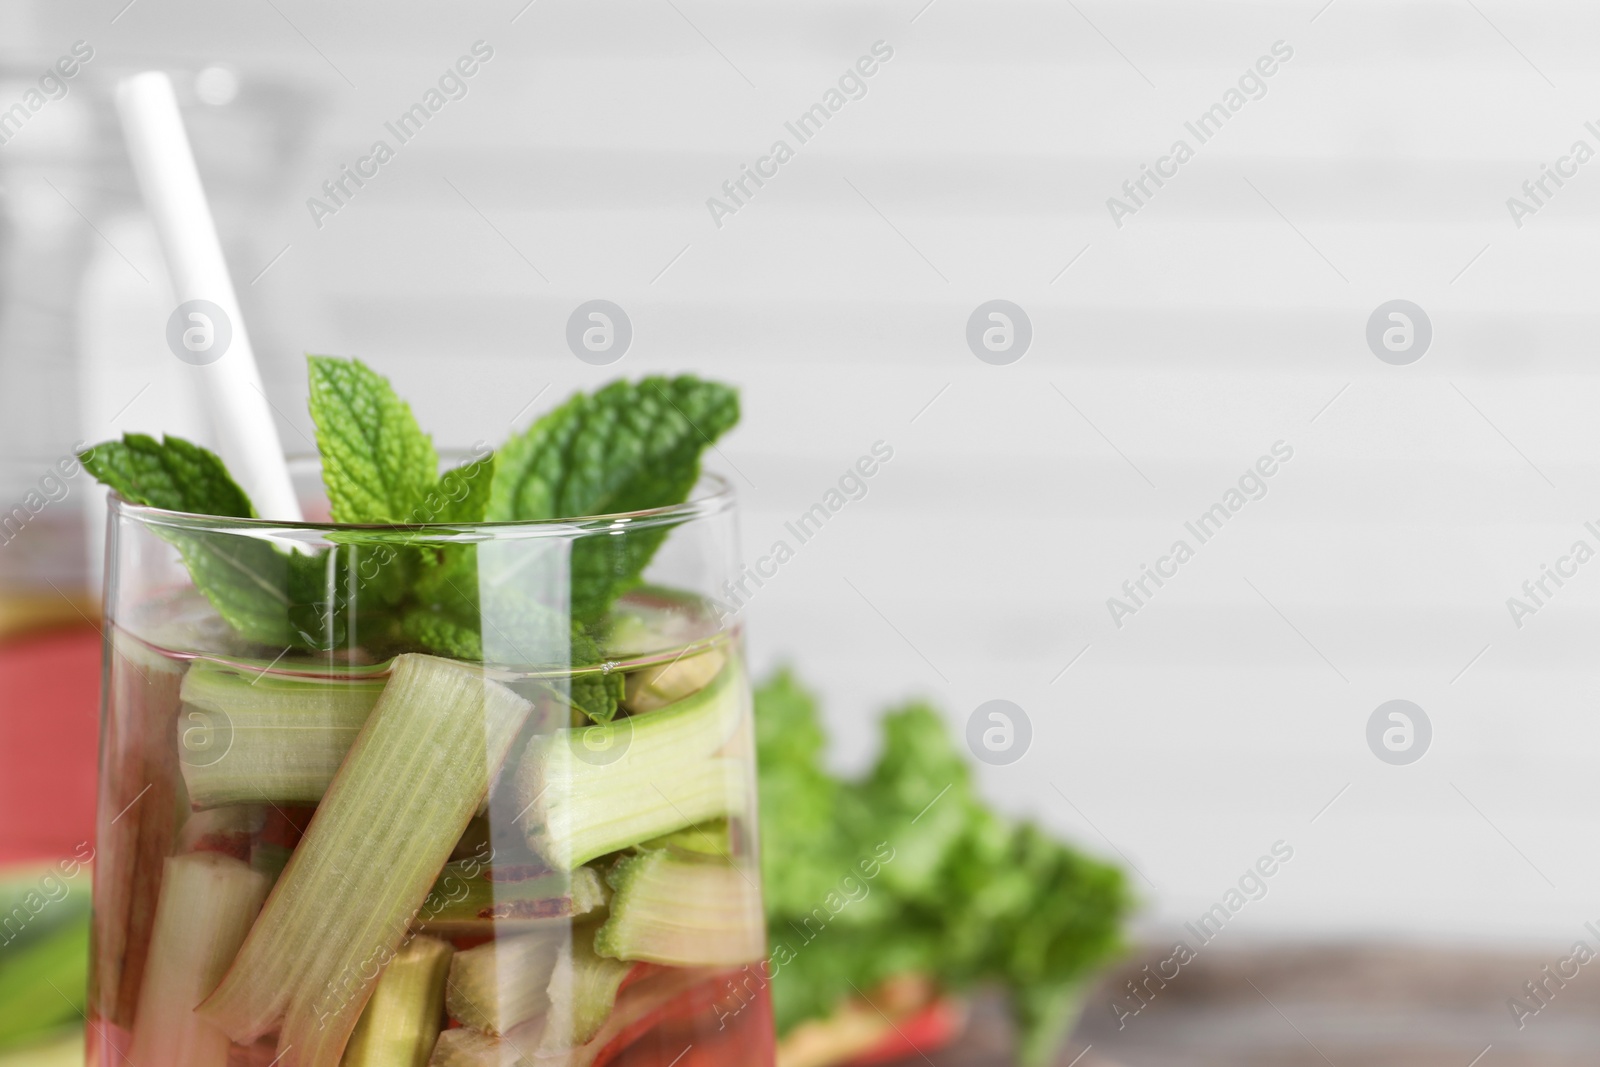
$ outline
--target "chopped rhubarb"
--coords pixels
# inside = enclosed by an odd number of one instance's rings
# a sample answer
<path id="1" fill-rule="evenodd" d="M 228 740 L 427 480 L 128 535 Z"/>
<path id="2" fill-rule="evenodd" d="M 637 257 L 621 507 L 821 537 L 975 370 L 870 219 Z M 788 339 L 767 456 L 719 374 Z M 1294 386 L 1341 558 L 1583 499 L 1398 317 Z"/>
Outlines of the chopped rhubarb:
<path id="1" fill-rule="evenodd" d="M 253 841 L 263 828 L 266 820 L 266 808 L 258 805 L 232 805 L 191 813 L 182 826 L 177 838 L 176 849 L 179 853 L 207 851 L 222 853 L 243 860 L 249 860 Z"/>
<path id="2" fill-rule="evenodd" d="M 318 803 L 385 686 L 366 669 L 346 678 L 318 679 L 241 670 L 205 662 L 195 664 L 184 679 L 181 692 L 184 708 L 176 732 L 191 805 L 200 809 L 256 801 L 281 806 Z"/>
<path id="3" fill-rule="evenodd" d="M 531 1050 L 538 1036 L 538 1024 L 534 1023 L 513 1035 L 499 1037 L 466 1027 L 446 1030 L 440 1035 L 429 1063 L 429 1067 L 516 1067 L 528 1063 L 519 1049 L 519 1043 L 526 1042 Z"/>
<path id="4" fill-rule="evenodd" d="M 619 997 L 616 1008 L 599 1034 L 587 1044 L 576 1050 L 569 1067 L 602 1067 L 627 1050 L 629 1046 L 667 1021 L 692 1019 L 711 1009 L 719 990 L 712 973 L 668 969 L 653 977 L 627 987 Z"/>
<path id="5" fill-rule="evenodd" d="M 728 966 L 759 960 L 765 953 L 766 941 L 762 902 L 753 874 L 725 861 L 683 856 L 668 849 L 621 858 L 607 877 L 614 891 L 610 917 L 595 936 L 596 952 L 619 959 L 648 961 L 673 966 Z"/>
<path id="6" fill-rule="evenodd" d="M 95 989 L 92 994 L 100 1017 L 122 1028 L 131 1028 L 138 1003 L 165 860 L 172 853 L 183 806 L 178 754 L 173 742 L 179 713 L 182 666 L 150 653 L 137 641 L 118 635 L 110 648 L 97 839 L 93 927 Z"/>
<path id="7" fill-rule="evenodd" d="M 553 932 L 521 935 L 497 939 L 458 953 L 451 963 L 446 998 L 447 1012 L 465 1026 L 491 1035 L 502 1035 L 542 1013 L 549 1004 L 547 991 L 564 938 Z"/>
<path id="8" fill-rule="evenodd" d="M 735 660 L 710 685 L 666 708 L 606 725 L 534 734 L 523 755 L 513 788 L 529 844 L 556 868 L 569 869 L 600 856 L 744 808 L 750 769 L 742 761 L 714 755 L 748 716 L 742 676 Z"/>
<path id="9" fill-rule="evenodd" d="M 629 674 L 626 681 L 624 705 L 630 712 L 640 713 L 658 710 L 686 697 L 703 688 L 716 678 L 728 659 L 722 648 L 714 647 L 702 653 L 678 657 L 666 663 L 643 668 Z"/>
<path id="10" fill-rule="evenodd" d="M 240 1044 L 250 1043 L 281 1024 L 277 1051 L 281 1067 L 335 1067 L 371 992 L 379 970 L 392 958 L 466 826 L 484 800 L 490 783 L 533 707 L 475 667 L 424 655 L 402 655 L 396 659 L 388 682 L 228 974 L 200 1010 Z"/>
<path id="11" fill-rule="evenodd" d="M 569 1049 L 540 1050 L 543 1021 L 533 1020 L 498 1038 L 465 1027 L 442 1032 L 429 1067 L 600 1067 L 675 1011 L 691 1010 L 707 998 L 697 986 L 707 986 L 707 974 L 671 969 L 627 986 L 617 998 L 615 1007 L 591 1041 Z"/>
<path id="12" fill-rule="evenodd" d="M 690 827 L 640 843 L 637 848 L 641 850 L 672 849 L 686 853 L 727 858 L 733 854 L 735 847 L 728 820 L 723 818 Z"/>
<path id="13" fill-rule="evenodd" d="M 406 944 L 386 966 L 344 1052 L 341 1067 L 426 1067 L 443 1024 L 446 981 L 453 953 L 449 944 L 430 937 L 416 937 Z"/>
<path id="14" fill-rule="evenodd" d="M 587 1044 L 599 1034 L 612 1012 L 620 990 L 635 965 L 597 955 L 593 948 L 594 928 L 577 927 L 573 930 L 570 942 L 565 945 L 549 983 L 548 1008 L 540 1040 L 540 1052 L 553 1052 Z"/>
<path id="15" fill-rule="evenodd" d="M 610 900 L 610 891 L 596 871 L 586 866 L 569 872 L 552 872 L 541 867 L 523 866 L 482 867 L 477 861 L 469 860 L 447 864 L 415 921 L 416 927 L 444 937 L 472 938 L 565 925 L 571 921 L 602 913 Z"/>
<path id="16" fill-rule="evenodd" d="M 199 851 L 167 859 L 151 944 L 148 971 L 143 983 L 135 1021 L 130 1062 L 138 1064 L 168 1064 L 186 1067 L 227 1067 L 230 1051 L 228 1035 L 195 1011 L 195 1006 L 213 991 L 234 958 L 268 894 L 269 880 L 240 860 L 217 852 Z"/>

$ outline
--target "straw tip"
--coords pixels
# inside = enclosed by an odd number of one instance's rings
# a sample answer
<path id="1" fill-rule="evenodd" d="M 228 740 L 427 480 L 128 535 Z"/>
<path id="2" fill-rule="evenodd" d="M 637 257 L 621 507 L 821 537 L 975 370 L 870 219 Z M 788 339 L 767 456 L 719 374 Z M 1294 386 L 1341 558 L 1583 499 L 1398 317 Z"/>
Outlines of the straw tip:
<path id="1" fill-rule="evenodd" d="M 172 79 L 162 70 L 151 70 L 127 76 L 119 80 L 116 91 L 119 102 L 137 100 L 147 100 L 158 96 L 176 99 Z"/>

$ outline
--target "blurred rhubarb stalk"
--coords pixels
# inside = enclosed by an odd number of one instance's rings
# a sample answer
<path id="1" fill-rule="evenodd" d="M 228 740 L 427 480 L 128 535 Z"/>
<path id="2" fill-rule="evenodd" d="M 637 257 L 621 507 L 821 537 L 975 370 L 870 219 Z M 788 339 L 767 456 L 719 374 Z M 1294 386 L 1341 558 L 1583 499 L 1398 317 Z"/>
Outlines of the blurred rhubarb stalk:
<path id="1" fill-rule="evenodd" d="M 924 975 L 905 975 L 883 982 L 865 999 L 856 998 L 844 1003 L 832 1016 L 797 1025 L 778 1045 L 777 1067 L 869 1067 L 936 1051 L 958 1039 L 968 1023 L 968 1005 L 964 1000 L 941 995 L 935 983 Z"/>

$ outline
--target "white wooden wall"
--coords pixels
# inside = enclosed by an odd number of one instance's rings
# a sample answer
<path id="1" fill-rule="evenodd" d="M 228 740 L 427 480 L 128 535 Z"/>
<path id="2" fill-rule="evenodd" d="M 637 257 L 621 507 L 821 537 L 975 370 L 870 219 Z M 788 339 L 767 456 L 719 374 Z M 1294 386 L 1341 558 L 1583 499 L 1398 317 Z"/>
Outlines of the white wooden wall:
<path id="1" fill-rule="evenodd" d="M 1600 634 L 1600 563 L 1589 564 L 1518 630 L 1505 601 L 1600 518 L 1593 296 L 1600 162 L 1587 165 L 1518 229 L 1505 201 L 1600 119 L 1599 8 L 1574 2 L 984 2 L 808 3 L 624 0 L 455 3 L 145 0 L 59 5 L 0 0 L 7 71 L 28 70 L 84 37 L 97 45 L 75 142 L 46 139 L 77 112 L 55 104 L 0 154 L 8 203 L 50 205 L 50 175 L 153 281 L 141 284 L 74 215 L 51 208 L 59 234 L 88 248 L 99 281 L 72 305 L 85 333 L 121 322 L 83 382 L 7 335 L 0 429 L 13 453 L 42 456 L 100 432 L 140 384 L 174 371 L 158 340 L 167 309 L 113 139 L 92 120 L 113 74 L 146 65 L 234 64 L 244 87 L 236 104 L 193 112 L 286 441 L 303 448 L 302 350 L 357 354 L 389 373 L 442 443 L 496 437 L 565 394 L 617 375 L 690 370 L 741 384 L 746 421 L 714 460 L 743 490 L 745 547 L 755 556 L 879 439 L 895 456 L 749 606 L 753 650 L 763 666 L 790 659 L 825 693 L 841 767 L 870 759 L 874 711 L 907 693 L 933 697 L 959 731 L 980 701 L 1005 697 L 1027 709 L 1035 736 L 1024 760 L 980 774 L 993 799 L 1138 866 L 1152 926 L 1194 918 L 1279 838 L 1295 857 L 1229 929 L 1242 938 L 1290 931 L 1480 939 L 1532 934 L 1558 948 L 1578 937 L 1600 886 L 1595 640 Z M 304 203 L 480 39 L 495 56 L 345 208 L 316 229 Z M 1120 630 L 1104 604 L 1280 439 L 1294 458 Z M 881 39 L 894 58 L 720 230 L 704 204 Z M 621 303 L 636 329 L 632 350 L 613 368 L 582 365 L 562 341 L 571 309 L 597 296 Z M 965 346 L 967 315 L 994 297 L 1016 301 L 1032 318 L 1033 348 L 1011 367 L 982 364 Z M 1384 765 L 1366 747 L 1367 717 L 1390 698 L 1415 700 L 1433 722 L 1432 750 L 1414 766 Z M 1420 303 L 1434 326 L 1431 350 L 1410 367 L 1380 363 L 1363 339 L 1369 313 L 1396 297 Z M 1183 129 L 1281 40 L 1294 54 L 1208 144 Z M 1138 213 L 1115 226 L 1104 201 L 1183 136 L 1198 150 Z M 163 429 L 157 389 L 124 413 L 115 428 Z M 248 118 L 276 131 L 271 145 L 239 134 Z"/>

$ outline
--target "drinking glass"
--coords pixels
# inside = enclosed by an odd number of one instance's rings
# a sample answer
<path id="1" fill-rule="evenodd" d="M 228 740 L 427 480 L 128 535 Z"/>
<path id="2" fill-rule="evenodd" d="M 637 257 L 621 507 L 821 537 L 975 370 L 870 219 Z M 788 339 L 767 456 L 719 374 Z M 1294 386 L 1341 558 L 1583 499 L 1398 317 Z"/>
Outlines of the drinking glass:
<path id="1" fill-rule="evenodd" d="M 89 1042 L 91 1064 L 181 1067 L 538 1064 L 768 1067 L 774 1061 L 758 856 L 753 727 L 740 624 L 716 599 L 737 572 L 735 499 L 725 479 L 706 474 L 687 503 L 643 512 L 539 522 L 450 523 L 455 482 L 406 527 L 289 523 L 182 514 L 111 500 L 105 590 L 105 656 Z M 310 515 L 319 511 L 314 461 L 294 469 Z"/>

